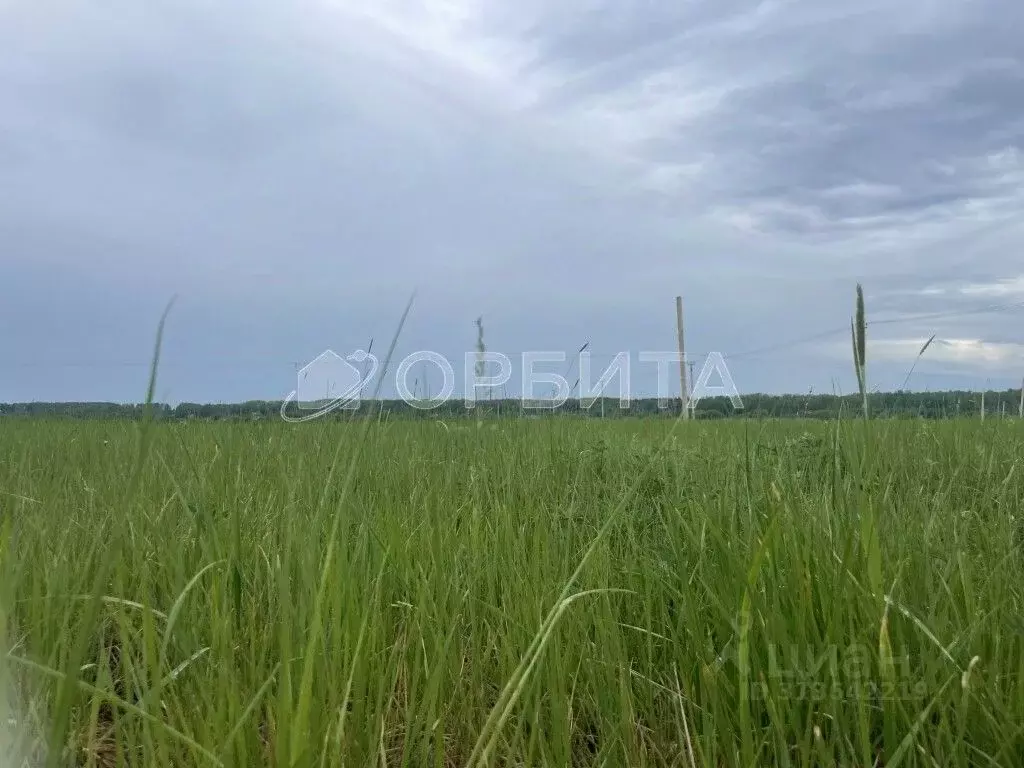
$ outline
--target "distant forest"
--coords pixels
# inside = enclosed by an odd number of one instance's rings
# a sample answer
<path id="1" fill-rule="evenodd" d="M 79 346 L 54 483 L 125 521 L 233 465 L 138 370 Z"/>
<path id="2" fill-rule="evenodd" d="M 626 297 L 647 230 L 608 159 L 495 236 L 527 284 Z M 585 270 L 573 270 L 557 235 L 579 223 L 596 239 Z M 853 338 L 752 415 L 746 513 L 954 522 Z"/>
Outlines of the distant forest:
<path id="1" fill-rule="evenodd" d="M 435 418 L 536 417 L 559 414 L 588 418 L 612 418 L 645 416 L 667 418 L 679 414 L 679 400 L 661 404 L 654 398 L 632 400 L 627 408 L 620 407 L 618 399 L 607 398 L 590 401 L 570 400 L 557 407 L 525 408 L 518 399 L 478 400 L 473 409 L 468 409 L 462 400 L 453 398 L 432 408 L 417 408 L 401 400 L 364 400 L 359 409 L 336 409 L 322 418 L 349 419 L 362 413 L 380 413 L 409 418 Z M 870 414 L 876 418 L 933 418 L 980 417 L 983 403 L 986 417 L 1018 417 L 1022 391 L 1013 389 L 1002 391 L 974 392 L 966 391 L 874 393 L 870 395 Z M 862 406 L 860 395 L 841 396 L 821 394 L 743 394 L 743 410 L 735 410 L 727 397 L 711 397 L 701 400 L 693 413 L 697 419 L 742 418 L 796 418 L 829 419 L 841 414 L 851 416 L 860 414 Z M 132 419 L 142 417 L 145 405 L 97 402 L 31 403 L 0 404 L 0 417 L 55 417 L 89 419 Z M 216 404 L 182 403 L 177 405 L 153 404 L 157 418 L 172 420 L 247 420 L 280 419 L 281 400 Z M 299 410 L 292 402 L 286 412 L 291 416 L 309 415 L 310 411 Z"/>

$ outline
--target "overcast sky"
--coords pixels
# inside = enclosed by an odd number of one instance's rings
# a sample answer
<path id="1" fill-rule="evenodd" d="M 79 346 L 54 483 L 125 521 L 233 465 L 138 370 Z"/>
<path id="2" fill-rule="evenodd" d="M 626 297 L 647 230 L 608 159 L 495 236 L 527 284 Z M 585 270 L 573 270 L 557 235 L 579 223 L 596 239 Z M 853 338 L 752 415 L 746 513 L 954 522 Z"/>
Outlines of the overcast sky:
<path id="1" fill-rule="evenodd" d="M 2 0 L 0 21 L 0 401 L 141 399 L 159 315 L 172 296 L 157 396 L 168 402 L 280 398 L 295 388 L 296 368 L 328 348 L 346 354 L 369 343 L 383 353 L 412 291 L 417 296 L 397 353 L 433 349 L 459 362 L 475 345 L 475 318 L 482 314 L 487 348 L 512 355 L 531 350 L 574 350 L 588 340 L 596 356 L 674 348 L 674 295 L 685 296 L 688 347 L 699 370 L 707 351 L 723 352 L 741 392 L 854 389 L 848 328 L 857 280 L 866 290 L 870 327 L 869 384 L 886 390 L 899 387 L 925 339 L 938 334 L 910 381 L 916 389 L 1019 387 L 1024 364 L 1024 5 L 1014 0 L 558 0 L 357 0 L 268 2 Z M 651 390 L 654 377 L 634 366 L 634 391 Z"/>

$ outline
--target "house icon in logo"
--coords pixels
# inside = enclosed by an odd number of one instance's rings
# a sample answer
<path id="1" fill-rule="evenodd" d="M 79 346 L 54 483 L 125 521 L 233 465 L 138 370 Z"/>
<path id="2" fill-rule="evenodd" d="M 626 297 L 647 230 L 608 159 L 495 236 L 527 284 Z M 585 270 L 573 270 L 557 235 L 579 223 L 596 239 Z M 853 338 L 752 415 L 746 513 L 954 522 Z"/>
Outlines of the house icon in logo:
<path id="1" fill-rule="evenodd" d="M 367 352 L 360 350 L 346 357 L 341 356 L 331 350 L 327 350 L 298 371 L 296 389 L 286 400 L 284 406 L 293 399 L 300 410 L 312 412 L 299 420 L 304 420 L 318 416 L 340 407 L 350 409 L 358 408 L 362 390 L 377 372 L 377 359 Z"/>
<path id="2" fill-rule="evenodd" d="M 331 350 L 326 350 L 300 370 L 297 377 L 296 396 L 297 405 L 301 410 L 318 411 L 337 403 L 346 408 L 358 407 L 359 399 L 363 381 L 363 373 L 350 361 Z"/>

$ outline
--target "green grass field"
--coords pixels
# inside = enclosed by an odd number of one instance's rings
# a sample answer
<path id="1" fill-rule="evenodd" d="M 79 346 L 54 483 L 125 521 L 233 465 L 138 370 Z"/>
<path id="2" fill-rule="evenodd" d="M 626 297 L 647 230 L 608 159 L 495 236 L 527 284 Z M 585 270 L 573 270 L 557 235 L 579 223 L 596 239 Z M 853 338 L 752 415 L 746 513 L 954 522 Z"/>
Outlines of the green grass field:
<path id="1" fill-rule="evenodd" d="M 235 766 L 754 766 L 1024 766 L 1024 427 L 1018 422 L 693 422 L 550 419 L 522 421 L 388 421 L 360 423 L 157 423 L 147 432 L 136 422 L 8 421 L 0 423 L 4 668 L 3 755 L 27 754 L 30 765 Z"/>

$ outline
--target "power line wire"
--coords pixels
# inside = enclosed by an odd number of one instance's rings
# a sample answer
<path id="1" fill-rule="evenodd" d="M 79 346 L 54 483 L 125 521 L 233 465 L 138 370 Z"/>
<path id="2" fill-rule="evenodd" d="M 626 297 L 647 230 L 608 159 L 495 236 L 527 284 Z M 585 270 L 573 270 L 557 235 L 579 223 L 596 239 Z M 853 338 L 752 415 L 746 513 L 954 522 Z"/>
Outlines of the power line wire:
<path id="1" fill-rule="evenodd" d="M 865 324 L 869 326 L 907 323 L 969 315 L 1024 307 L 1024 301 L 1015 302 L 993 305 L 975 309 L 950 312 L 929 313 L 896 318 L 869 321 Z M 722 354 L 727 359 L 734 359 L 762 354 L 801 345 L 813 341 L 849 331 L 849 326 L 844 326 L 831 329 L 808 336 L 782 342 L 768 346 L 730 354 Z"/>
<path id="2" fill-rule="evenodd" d="M 225 368 L 262 366 L 275 367 L 300 366 L 294 360 L 281 357 L 234 359 L 219 356 L 214 361 L 177 361 L 164 358 L 160 363 L 161 368 L 172 368 L 182 366 L 197 368 Z M 1024 307 L 1024 301 L 1006 302 L 968 310 L 929 313 L 877 320 L 867 321 L 868 326 L 899 324 L 1004 311 Z M 99 361 L 49 361 L 45 362 L 6 360 L 2 364 L 7 367 L 34 368 L 132 368 L 136 367 L 149 368 L 153 361 L 129 361 L 121 360 Z M 730 359 L 748 357 L 791 348 L 849 331 L 849 326 L 841 326 L 809 335 L 735 353 L 723 353 L 723 357 Z M 592 360 L 613 360 L 623 352 L 609 353 L 587 351 Z M 697 359 L 708 356 L 708 352 L 687 352 L 686 359 Z M 509 357 L 520 357 L 528 352 L 504 353 Z M 566 351 L 567 356 L 578 355 L 582 349 L 577 352 Z M 535 351 L 553 352 L 558 350 L 530 350 Z"/>

